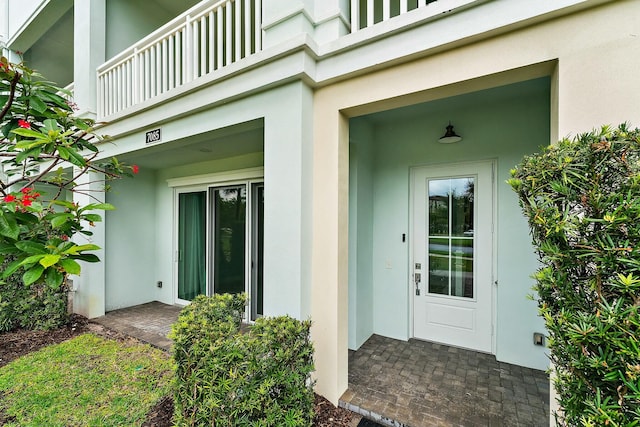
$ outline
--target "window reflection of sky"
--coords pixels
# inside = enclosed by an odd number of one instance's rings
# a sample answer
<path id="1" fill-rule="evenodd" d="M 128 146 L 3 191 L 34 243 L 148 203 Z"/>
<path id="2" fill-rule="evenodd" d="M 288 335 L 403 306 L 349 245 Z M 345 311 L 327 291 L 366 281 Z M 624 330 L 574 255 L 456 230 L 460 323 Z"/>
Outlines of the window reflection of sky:
<path id="1" fill-rule="evenodd" d="M 450 194 L 459 195 L 457 196 L 464 195 L 473 183 L 473 178 L 455 178 L 451 179 L 431 180 L 429 182 L 429 197 L 447 196 Z"/>

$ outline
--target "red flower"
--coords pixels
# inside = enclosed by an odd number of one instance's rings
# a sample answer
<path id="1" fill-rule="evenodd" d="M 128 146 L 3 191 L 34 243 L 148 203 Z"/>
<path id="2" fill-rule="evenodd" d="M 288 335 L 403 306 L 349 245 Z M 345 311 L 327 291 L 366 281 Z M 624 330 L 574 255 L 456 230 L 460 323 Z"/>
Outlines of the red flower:
<path id="1" fill-rule="evenodd" d="M 33 189 L 34 188 L 25 187 L 20 190 L 22 194 L 26 195 L 32 191 Z"/>
<path id="2" fill-rule="evenodd" d="M 31 128 L 31 126 L 29 122 L 22 119 L 19 119 L 18 122 L 18 126 L 22 128 L 29 129 Z"/>
<path id="3" fill-rule="evenodd" d="M 3 200 L 5 201 L 3 202 L 11 202 L 15 201 L 16 197 L 10 194 L 8 195 L 6 195 Z"/>
<path id="4" fill-rule="evenodd" d="M 132 169 L 133 174 L 138 174 L 139 172 L 139 166 L 137 165 L 132 165 L 131 169 Z"/>
<path id="5" fill-rule="evenodd" d="M 29 198 L 24 198 L 21 202 L 22 205 L 26 207 L 32 205 L 32 200 L 28 199 Z"/>
<path id="6" fill-rule="evenodd" d="M 70 238 L 66 235 L 62 235 L 61 238 L 63 241 L 66 241 Z"/>

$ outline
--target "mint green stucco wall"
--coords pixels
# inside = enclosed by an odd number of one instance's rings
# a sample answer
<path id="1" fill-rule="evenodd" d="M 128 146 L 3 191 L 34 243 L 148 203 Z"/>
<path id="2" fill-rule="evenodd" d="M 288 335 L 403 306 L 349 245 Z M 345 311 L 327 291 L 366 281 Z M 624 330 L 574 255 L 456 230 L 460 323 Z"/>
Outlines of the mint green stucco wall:
<path id="1" fill-rule="evenodd" d="M 351 134 L 358 136 L 350 141 L 350 169 L 349 224 L 350 235 L 349 244 L 349 252 L 351 259 L 349 266 L 349 348 L 358 348 L 373 334 L 373 288 L 371 259 L 373 255 L 373 145 L 369 143 L 374 136 L 372 128 L 364 121 L 354 121 L 351 126 Z"/>
<path id="2" fill-rule="evenodd" d="M 350 138 L 356 158 L 352 160 L 350 202 L 359 212 L 350 216 L 350 249 L 355 247 L 356 253 L 350 252 L 350 273 L 371 270 L 370 274 L 350 274 L 350 347 L 355 349 L 365 340 L 364 331 L 404 340 L 410 338 L 409 248 L 410 238 L 404 243 L 401 235 L 409 232 L 410 167 L 488 159 L 495 159 L 497 164 L 497 238 L 496 339 L 495 350 L 498 360 L 544 370 L 549 364 L 544 349 L 533 345 L 532 332 L 544 332 L 543 321 L 538 317 L 536 303 L 527 299 L 533 283 L 529 276 L 535 271 L 537 264 L 531 245 L 526 222 L 521 213 L 515 195 L 504 182 L 509 177 L 509 171 L 523 156 L 549 143 L 550 123 L 550 80 L 544 78 L 353 119 L 350 123 Z M 450 119 L 463 139 L 461 143 L 446 145 L 436 143 Z M 360 243 L 367 240 L 369 223 L 371 228 L 372 251 Z M 373 191 L 370 214 L 363 213 L 371 202 L 361 192 Z M 371 300 L 372 316 L 358 315 Z"/>
<path id="3" fill-rule="evenodd" d="M 166 1 L 146 0 L 109 0 L 106 4 L 107 23 L 106 46 L 106 58 L 109 59 L 154 31 L 200 1 L 201 0 Z"/>
<path id="4" fill-rule="evenodd" d="M 156 172 L 143 169 L 133 178 L 125 178 L 111 183 L 111 191 L 106 194 L 106 201 L 117 208 L 112 211 L 107 211 L 105 217 L 105 257 L 108 267 L 105 271 L 105 310 L 107 311 L 148 302 L 158 299 L 154 270 L 155 265 L 156 231 L 154 225 L 157 209 L 155 186 L 156 182 Z"/>
<path id="5" fill-rule="evenodd" d="M 175 189 L 169 186 L 168 180 L 260 167 L 264 168 L 265 195 L 264 254 L 264 315 L 289 315 L 303 319 L 310 317 L 311 303 L 310 299 L 311 205 L 311 186 L 312 90 L 300 83 L 292 83 L 240 100 L 161 124 L 163 139 L 167 145 L 169 154 L 174 153 L 177 159 L 193 139 L 202 142 L 202 135 L 210 132 L 214 135 L 221 130 L 254 121 L 261 120 L 263 145 L 248 144 L 247 150 L 206 161 L 192 161 L 177 165 L 147 169 L 144 165 L 145 161 L 155 164 L 155 158 L 143 149 L 120 157 L 129 164 L 141 164 L 141 173 L 134 178 L 116 182 L 107 198 L 118 207 L 107 219 L 106 263 L 111 272 L 107 278 L 107 310 L 156 300 L 167 303 L 174 303 L 174 279 Z M 117 145 L 144 144 L 144 133 L 118 138 Z M 213 137 L 209 142 L 213 152 L 220 140 Z M 156 281 L 163 281 L 163 288 L 156 288 Z M 242 134 L 236 142 L 243 147 Z"/>

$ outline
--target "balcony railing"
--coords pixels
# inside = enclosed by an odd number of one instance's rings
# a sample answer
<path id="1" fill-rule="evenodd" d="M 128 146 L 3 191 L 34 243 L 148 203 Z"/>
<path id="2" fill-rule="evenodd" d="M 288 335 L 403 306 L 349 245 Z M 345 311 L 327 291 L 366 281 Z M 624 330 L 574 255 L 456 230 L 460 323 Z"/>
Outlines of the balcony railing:
<path id="1" fill-rule="evenodd" d="M 482 0 L 350 0 L 351 12 L 351 32 L 354 33 L 358 31 L 393 19 L 402 15 L 412 15 L 419 19 L 435 17 L 442 14 L 474 4 L 479 4 Z"/>
<path id="2" fill-rule="evenodd" d="M 194 7 L 101 66 L 98 70 L 98 118 L 104 118 L 125 110 L 135 105 L 158 96 L 229 65 L 261 50 L 261 0 L 220 0 L 213 2 L 204 2 Z"/>

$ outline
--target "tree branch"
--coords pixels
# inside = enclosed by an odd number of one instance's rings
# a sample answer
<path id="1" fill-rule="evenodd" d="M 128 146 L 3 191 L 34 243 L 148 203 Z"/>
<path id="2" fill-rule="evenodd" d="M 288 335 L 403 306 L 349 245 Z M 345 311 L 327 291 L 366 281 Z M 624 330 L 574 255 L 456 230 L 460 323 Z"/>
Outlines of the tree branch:
<path id="1" fill-rule="evenodd" d="M 4 107 L 0 113 L 0 122 L 2 121 L 7 113 L 10 109 L 14 99 L 16 87 L 22 75 L 16 71 L 14 76 L 10 83 L 10 87 L 9 96 L 7 101 Z"/>

